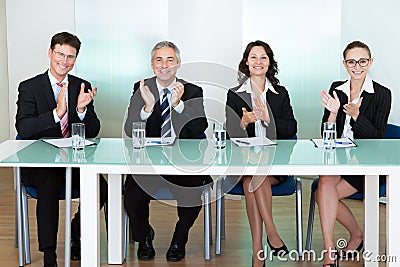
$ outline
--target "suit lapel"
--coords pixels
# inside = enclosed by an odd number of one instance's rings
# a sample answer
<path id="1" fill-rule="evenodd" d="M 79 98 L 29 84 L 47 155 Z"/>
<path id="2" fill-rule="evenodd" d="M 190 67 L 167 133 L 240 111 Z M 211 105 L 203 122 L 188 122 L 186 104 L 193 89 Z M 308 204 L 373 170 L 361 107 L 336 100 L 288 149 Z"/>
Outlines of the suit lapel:
<path id="1" fill-rule="evenodd" d="M 42 92 L 43 96 L 47 103 L 50 109 L 54 109 L 56 106 L 56 98 L 55 100 L 54 94 L 47 71 L 43 74 L 42 75 L 42 86 L 39 88 L 42 88 Z"/>
<path id="2" fill-rule="evenodd" d="M 151 131 L 151 132 L 150 136 L 157 137 L 159 137 L 161 133 L 161 112 L 160 97 L 156 82 L 156 77 L 153 77 L 145 81 L 145 85 L 147 85 L 154 96 L 155 100 L 155 104 L 154 109 L 152 115 L 148 118 L 147 122 L 149 125 L 145 127 Z"/>
<path id="3" fill-rule="evenodd" d="M 362 99 L 363 98 L 360 108 L 360 113 L 363 114 L 368 106 L 369 106 L 369 102 L 370 102 L 374 94 L 369 93 L 365 91 L 363 91 L 361 95 Z"/>
<path id="4" fill-rule="evenodd" d="M 76 79 L 71 75 L 69 75 L 68 78 L 68 117 L 70 119 L 68 120 L 72 120 L 74 112 L 77 106 L 78 91 L 79 93 L 80 91 L 80 85 Z M 70 124 L 72 123 L 69 121 L 69 125 Z M 79 87 L 79 91 L 78 89 Z"/>
<path id="5" fill-rule="evenodd" d="M 245 92 L 240 92 L 238 93 L 237 93 L 240 98 L 245 102 L 247 111 L 251 111 L 252 110 L 252 106 L 251 95 L 249 93 Z"/>

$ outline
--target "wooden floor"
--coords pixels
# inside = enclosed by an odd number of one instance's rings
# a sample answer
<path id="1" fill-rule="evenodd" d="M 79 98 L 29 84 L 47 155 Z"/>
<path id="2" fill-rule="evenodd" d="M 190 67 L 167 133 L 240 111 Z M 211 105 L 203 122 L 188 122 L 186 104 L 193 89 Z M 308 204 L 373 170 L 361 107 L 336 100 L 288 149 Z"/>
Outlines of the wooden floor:
<path id="1" fill-rule="evenodd" d="M 155 201 L 151 205 L 151 223 L 156 232 L 154 243 L 156 251 L 156 257 L 153 261 L 145 262 L 138 262 L 136 255 L 137 245 L 131 244 L 128 253 L 127 260 L 122 266 L 225 266 L 235 267 L 251 266 L 251 238 L 243 200 L 226 200 L 226 238 L 222 243 L 222 255 L 215 255 L 215 246 L 211 245 L 211 261 L 204 261 L 203 236 L 203 212 L 190 232 L 189 242 L 186 248 L 186 258 L 178 263 L 171 263 L 166 261 L 165 257 L 177 217 L 175 208 Z M 17 249 L 13 247 L 14 239 L 14 220 L 15 198 L 11 169 L 0 169 L 0 266 L 18 266 Z M 274 218 L 278 231 L 290 250 L 296 250 L 295 213 L 295 195 L 282 197 L 274 197 Z M 38 252 L 35 212 L 36 200 L 29 200 L 29 208 L 31 247 L 31 256 L 32 260 L 31 267 L 43 266 L 42 253 Z M 285 262 L 274 259 L 267 262 L 267 266 L 297 266 L 318 267 L 322 266 L 322 261 L 293 260 L 289 259 Z M 303 218 L 304 240 L 307 224 L 311 179 L 303 179 Z M 57 252 L 58 256 L 58 266 L 64 266 L 64 236 L 63 232 L 64 220 L 63 213 L 64 204 L 62 202 L 60 214 L 60 227 Z M 322 241 L 318 213 L 316 213 L 313 242 L 312 248 L 319 254 L 322 248 Z M 116 266 L 107 264 L 107 252 L 105 226 L 102 219 L 101 232 L 101 266 Z M 346 200 L 346 202 L 354 212 L 361 225 L 363 224 L 363 206 L 362 201 Z M 348 235 L 340 225 L 335 230 L 335 239 L 344 238 L 348 239 Z M 385 206 L 381 205 L 380 209 L 381 213 L 381 236 L 384 237 L 385 217 Z M 364 266 L 359 262 L 345 262 L 341 261 L 339 266 Z M 72 267 L 80 266 L 80 262 L 71 262 Z M 385 250 L 385 245 L 381 243 L 380 248 L 382 254 Z M 213 205 L 213 221 L 215 218 L 215 205 Z M 73 206 L 73 213 L 77 206 L 76 202 Z"/>

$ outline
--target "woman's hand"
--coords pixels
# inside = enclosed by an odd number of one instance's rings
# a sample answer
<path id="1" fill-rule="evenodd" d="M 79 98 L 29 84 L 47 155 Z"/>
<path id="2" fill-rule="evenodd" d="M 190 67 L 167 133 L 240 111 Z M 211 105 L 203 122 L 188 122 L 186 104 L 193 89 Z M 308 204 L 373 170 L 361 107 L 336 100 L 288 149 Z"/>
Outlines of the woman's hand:
<path id="1" fill-rule="evenodd" d="M 358 102 L 354 104 L 354 103 L 345 104 L 343 107 L 346 114 L 350 116 L 356 121 L 359 115 L 360 111 L 359 111 L 362 101 L 363 98 L 361 97 Z"/>
<path id="2" fill-rule="evenodd" d="M 322 102 L 320 102 L 322 106 L 323 106 L 332 113 L 335 114 L 337 114 L 340 107 L 340 102 L 337 95 L 335 91 L 333 91 L 334 98 L 326 91 L 324 89 L 320 94 L 320 95 Z"/>
<path id="3" fill-rule="evenodd" d="M 259 96 L 254 98 L 255 106 L 253 106 L 253 111 L 257 119 L 259 119 L 269 124 L 270 122 L 270 118 L 266 102 L 261 99 L 261 96 Z"/>
<path id="4" fill-rule="evenodd" d="M 248 111 L 247 110 L 245 107 L 242 107 L 243 117 L 242 115 L 241 122 L 241 126 L 244 130 L 248 125 L 249 123 L 253 123 L 257 121 L 257 118 L 254 112 Z"/>

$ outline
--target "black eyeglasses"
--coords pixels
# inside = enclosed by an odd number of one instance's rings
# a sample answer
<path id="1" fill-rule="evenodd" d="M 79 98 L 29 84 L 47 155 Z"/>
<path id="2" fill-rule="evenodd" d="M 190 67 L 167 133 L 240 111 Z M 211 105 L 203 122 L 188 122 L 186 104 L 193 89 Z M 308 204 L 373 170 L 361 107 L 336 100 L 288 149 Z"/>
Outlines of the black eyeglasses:
<path id="1" fill-rule="evenodd" d="M 370 60 L 370 58 L 362 58 L 358 60 L 358 61 L 354 59 L 351 59 L 345 60 L 345 62 L 347 66 L 347 67 L 351 68 L 355 67 L 358 62 L 359 66 L 364 67 L 368 65 Z"/>

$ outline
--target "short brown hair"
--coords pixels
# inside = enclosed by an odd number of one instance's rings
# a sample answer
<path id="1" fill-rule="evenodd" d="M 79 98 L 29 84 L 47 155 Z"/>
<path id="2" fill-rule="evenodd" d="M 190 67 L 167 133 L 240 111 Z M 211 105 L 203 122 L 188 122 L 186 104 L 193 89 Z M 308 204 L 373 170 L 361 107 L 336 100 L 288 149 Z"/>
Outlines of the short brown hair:
<path id="1" fill-rule="evenodd" d="M 76 50 L 76 57 L 78 54 L 80 49 L 81 43 L 78 37 L 77 36 L 67 32 L 61 32 L 54 35 L 51 40 L 50 48 L 53 50 L 57 44 L 62 45 L 66 44 L 71 46 L 75 48 Z"/>

